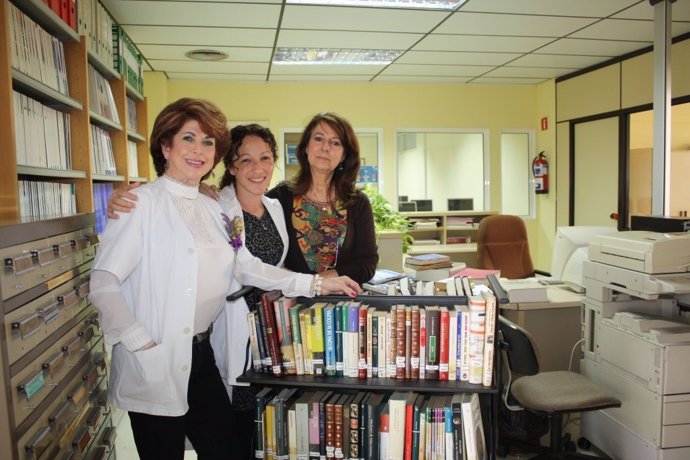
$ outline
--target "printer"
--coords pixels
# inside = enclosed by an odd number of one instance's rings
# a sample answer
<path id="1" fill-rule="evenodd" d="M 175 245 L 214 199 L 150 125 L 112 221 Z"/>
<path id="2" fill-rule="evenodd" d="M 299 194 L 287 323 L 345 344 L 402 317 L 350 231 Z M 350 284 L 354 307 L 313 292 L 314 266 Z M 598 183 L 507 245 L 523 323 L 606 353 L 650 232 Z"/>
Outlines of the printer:
<path id="1" fill-rule="evenodd" d="M 589 245 L 589 260 L 649 274 L 656 274 L 690 272 L 690 233 L 659 233 L 647 231 L 628 231 L 594 236 Z"/>

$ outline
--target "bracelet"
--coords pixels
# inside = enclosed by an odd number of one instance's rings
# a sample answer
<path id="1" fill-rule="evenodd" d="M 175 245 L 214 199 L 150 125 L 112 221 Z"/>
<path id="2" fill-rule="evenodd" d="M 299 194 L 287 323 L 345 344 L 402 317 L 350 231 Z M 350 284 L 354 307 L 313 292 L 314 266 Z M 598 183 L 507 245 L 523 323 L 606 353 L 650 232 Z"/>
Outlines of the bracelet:
<path id="1" fill-rule="evenodd" d="M 314 276 L 313 283 L 312 294 L 314 297 L 321 296 L 322 294 L 322 288 L 323 278 L 320 274 L 315 274 Z"/>

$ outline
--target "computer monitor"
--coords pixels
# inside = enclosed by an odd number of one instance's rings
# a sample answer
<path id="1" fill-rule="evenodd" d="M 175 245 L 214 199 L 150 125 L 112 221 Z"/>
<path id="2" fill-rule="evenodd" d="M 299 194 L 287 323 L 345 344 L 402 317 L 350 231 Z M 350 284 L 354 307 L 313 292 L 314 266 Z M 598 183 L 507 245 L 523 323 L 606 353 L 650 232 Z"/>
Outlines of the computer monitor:
<path id="1" fill-rule="evenodd" d="M 551 276 L 555 279 L 560 280 L 567 284 L 577 291 L 584 292 L 583 281 L 583 263 L 588 260 L 588 247 L 589 243 L 595 235 L 618 232 L 615 227 L 593 226 L 571 226 L 569 227 L 559 227 L 557 230 L 554 245 L 551 268 Z"/>
<path id="2" fill-rule="evenodd" d="M 452 198 L 447 200 L 448 202 L 448 211 L 474 210 L 473 202 L 473 198 Z"/>
<path id="3" fill-rule="evenodd" d="M 632 215 L 630 219 L 630 226 L 631 230 L 645 230 L 649 231 L 667 233 L 682 232 L 686 232 L 690 231 L 690 219 L 686 217 L 647 216 Z"/>
<path id="4" fill-rule="evenodd" d="M 400 212 L 413 212 L 417 211 L 417 204 L 414 202 L 399 202 L 398 207 Z"/>
<path id="5" fill-rule="evenodd" d="M 398 196 L 398 202 L 400 203 L 404 202 L 408 202 L 409 201 L 409 197 L 405 195 L 400 195 L 402 196 Z"/>
<path id="6" fill-rule="evenodd" d="M 416 203 L 416 210 L 419 211 L 432 211 L 432 200 L 430 199 L 421 199 L 417 200 L 411 200 Z"/>

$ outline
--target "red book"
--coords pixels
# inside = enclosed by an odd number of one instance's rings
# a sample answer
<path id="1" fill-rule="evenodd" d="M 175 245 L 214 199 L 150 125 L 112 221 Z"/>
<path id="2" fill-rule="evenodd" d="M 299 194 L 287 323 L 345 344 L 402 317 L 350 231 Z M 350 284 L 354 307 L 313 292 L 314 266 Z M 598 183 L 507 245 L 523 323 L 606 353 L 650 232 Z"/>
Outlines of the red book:
<path id="1" fill-rule="evenodd" d="M 409 393 L 405 402 L 405 421 L 404 434 L 405 432 L 404 441 L 404 460 L 412 460 L 413 426 L 414 407 L 417 397 L 417 393 Z"/>
<path id="2" fill-rule="evenodd" d="M 359 310 L 359 322 L 358 339 L 359 343 L 358 378 L 363 379 L 367 379 L 367 314 L 368 306 L 362 305 Z"/>
<path id="3" fill-rule="evenodd" d="M 69 16 L 70 4 L 70 0 L 60 0 L 60 12 L 59 14 L 62 20 L 67 24 L 69 24 Z"/>
<path id="4" fill-rule="evenodd" d="M 440 324 L 439 347 L 439 380 L 449 380 L 449 339 L 450 319 L 450 315 L 447 307 L 444 306 L 440 308 Z"/>
<path id="5" fill-rule="evenodd" d="M 283 294 L 278 290 L 273 290 L 265 293 L 261 295 L 262 317 L 264 321 L 263 325 L 265 330 L 268 353 L 271 359 L 271 370 L 273 374 L 278 377 L 282 377 L 283 373 L 282 368 L 282 361 L 276 324 L 274 306 L 274 302 L 280 298 Z"/>
<path id="6" fill-rule="evenodd" d="M 76 1 L 78 0 L 69 0 L 68 24 L 72 29 L 76 31 L 77 29 L 77 6 Z"/>

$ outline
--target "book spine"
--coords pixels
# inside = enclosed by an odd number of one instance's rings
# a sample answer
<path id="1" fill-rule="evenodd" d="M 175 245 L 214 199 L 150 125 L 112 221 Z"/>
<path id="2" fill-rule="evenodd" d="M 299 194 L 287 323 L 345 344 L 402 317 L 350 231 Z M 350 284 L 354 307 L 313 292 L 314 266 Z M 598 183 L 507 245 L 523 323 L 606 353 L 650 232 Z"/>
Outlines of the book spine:
<path id="1" fill-rule="evenodd" d="M 335 326 L 335 312 L 333 306 L 328 306 L 323 309 L 324 319 L 325 351 L 325 374 L 328 376 L 336 376 L 336 359 Z"/>
<path id="2" fill-rule="evenodd" d="M 339 459 L 344 459 L 343 448 L 343 437 L 344 433 L 343 426 L 343 407 L 344 397 L 340 397 L 334 406 L 334 458 Z"/>
<path id="3" fill-rule="evenodd" d="M 457 380 L 457 342 L 458 344 L 457 335 L 457 323 L 458 313 L 454 305 L 449 307 L 449 329 L 448 352 L 448 380 Z"/>
<path id="4" fill-rule="evenodd" d="M 318 401 L 312 401 L 309 402 L 309 460 L 320 460 L 319 430 L 319 405 Z"/>
<path id="5" fill-rule="evenodd" d="M 451 405 L 452 425 L 453 447 L 454 445 L 453 460 L 463 460 L 463 439 L 462 416 L 461 403 L 453 401 Z"/>
<path id="6" fill-rule="evenodd" d="M 404 306 L 398 305 L 396 309 L 396 379 L 405 379 L 406 361 L 406 315 Z"/>
<path id="7" fill-rule="evenodd" d="M 261 391 L 255 396 L 256 405 L 254 422 L 255 432 L 255 441 L 254 458 L 259 459 L 263 459 L 264 457 L 265 442 L 264 427 L 265 393 Z"/>
<path id="8" fill-rule="evenodd" d="M 461 306 L 462 321 L 461 352 L 461 381 L 469 381 L 469 338 L 470 330 L 469 321 L 470 323 L 469 308 L 466 306 Z"/>
<path id="9" fill-rule="evenodd" d="M 414 402 L 410 403 L 409 400 L 405 408 L 405 414 L 404 437 L 404 449 L 403 460 L 412 460 L 412 438 L 413 424 Z"/>
<path id="10" fill-rule="evenodd" d="M 488 293 L 485 295 L 486 301 L 485 332 L 483 367 L 483 372 L 482 385 L 487 386 L 491 386 L 493 378 L 493 370 L 495 347 L 496 313 L 496 300 L 494 296 Z"/>
<path id="11" fill-rule="evenodd" d="M 426 335 L 427 356 L 426 373 L 426 379 L 434 380 L 438 380 L 439 372 L 439 350 L 438 346 L 440 329 L 439 323 L 440 319 L 440 312 L 438 308 L 428 308 L 426 314 L 426 322 L 427 326 Z"/>
<path id="12" fill-rule="evenodd" d="M 293 351 L 295 358 L 295 370 L 297 375 L 305 375 L 303 348 L 302 338 L 299 315 L 300 310 L 303 306 L 299 305 L 295 305 L 289 308 L 289 314 L 291 329 L 293 333 Z"/>
<path id="13" fill-rule="evenodd" d="M 315 304 L 310 307 L 311 317 L 311 325 L 310 330 L 312 358 L 312 363 L 314 371 L 314 375 L 319 376 L 324 375 L 324 339 L 323 316 L 323 304 Z"/>
<path id="14" fill-rule="evenodd" d="M 378 317 L 378 378 L 386 378 L 386 361 L 387 339 L 387 328 L 386 330 L 388 313 L 384 312 L 381 312 Z"/>
<path id="15" fill-rule="evenodd" d="M 469 346 L 469 377 L 468 382 L 472 384 L 481 384 L 483 376 L 483 352 L 485 325 L 485 319 L 486 301 L 480 296 L 472 296 L 469 300 L 470 317 Z"/>
<path id="16" fill-rule="evenodd" d="M 411 306 L 405 306 L 405 368 L 404 373 L 405 379 L 410 379 L 412 376 L 411 364 L 412 352 L 412 327 Z"/>
<path id="17" fill-rule="evenodd" d="M 411 334 L 410 338 L 411 346 L 410 362 L 411 374 L 411 379 L 419 379 L 420 369 L 420 312 L 418 306 L 415 305 L 411 307 Z"/>
<path id="18" fill-rule="evenodd" d="M 450 317 L 448 309 L 445 307 L 441 307 L 440 318 L 439 350 L 439 380 L 449 380 L 449 341 Z"/>
<path id="19" fill-rule="evenodd" d="M 379 334 L 379 316 L 375 314 L 372 314 L 371 321 L 371 329 L 370 327 L 371 335 L 370 346 L 371 352 L 369 356 L 368 371 L 368 378 L 373 377 L 378 377 L 378 370 L 379 366 L 378 362 L 379 358 L 378 348 Z M 369 374 L 369 369 L 371 371 Z"/>
<path id="20" fill-rule="evenodd" d="M 344 376 L 344 349 L 343 336 L 345 320 L 346 316 L 342 315 L 344 311 L 347 312 L 347 308 L 344 308 L 342 304 L 340 303 L 335 306 L 335 340 L 336 344 L 335 348 L 336 352 L 336 376 Z"/>
<path id="21" fill-rule="evenodd" d="M 296 369 L 292 335 L 290 324 L 290 320 L 286 302 L 283 298 L 274 301 L 274 307 L 278 336 L 280 347 L 283 372 L 287 375 L 296 375 Z"/>
<path id="22" fill-rule="evenodd" d="M 335 458 L 336 440 L 336 428 L 335 407 L 335 403 L 330 400 L 325 405 L 325 444 L 326 458 L 331 459 Z"/>
<path id="23" fill-rule="evenodd" d="M 302 342 L 304 361 L 305 375 L 313 375 L 312 349 L 311 348 L 311 315 L 310 308 L 306 308 L 299 311 L 300 327 L 300 331 L 302 338 Z"/>
<path id="24" fill-rule="evenodd" d="M 386 377 L 391 378 L 395 378 L 397 369 L 396 361 L 397 359 L 397 348 L 396 344 L 397 330 L 397 312 L 396 314 L 397 307 L 393 305 L 387 318 L 386 328 L 388 332 L 386 366 Z"/>
<path id="25" fill-rule="evenodd" d="M 348 368 L 347 376 L 356 378 L 358 374 L 359 346 L 359 306 L 355 305 L 350 305 L 348 309 L 348 343 L 347 358 Z"/>
<path id="26" fill-rule="evenodd" d="M 360 379 L 367 379 L 367 306 L 362 306 L 359 310 L 359 328 L 358 337 L 359 341 L 358 346 L 359 351 L 358 370 L 357 377 Z"/>
<path id="27" fill-rule="evenodd" d="M 453 460 L 453 453 L 454 449 L 453 440 L 453 426 L 452 419 L 451 408 L 449 404 L 443 407 L 444 413 L 444 438 L 445 456 L 445 460 Z"/>
<path id="28" fill-rule="evenodd" d="M 261 360 L 261 356 L 259 350 L 258 339 L 256 327 L 256 321 L 255 312 L 248 312 L 247 317 L 250 345 L 252 361 L 252 368 L 256 373 L 261 372 L 262 365 Z"/>
<path id="29" fill-rule="evenodd" d="M 427 361 L 426 350 L 426 309 L 420 306 L 419 319 L 419 360 L 420 358 L 419 367 L 419 379 L 426 379 L 426 365 Z"/>
<path id="30" fill-rule="evenodd" d="M 359 415 L 360 411 L 359 406 L 360 394 L 350 403 L 350 422 L 349 427 L 350 437 L 350 451 L 349 453 L 350 459 L 359 459 Z"/>
<path id="31" fill-rule="evenodd" d="M 423 396 L 419 396 L 415 401 L 413 406 L 412 423 L 412 445 L 411 460 L 419 460 L 420 432 L 420 412 Z"/>
<path id="32" fill-rule="evenodd" d="M 263 294 L 261 303 L 263 314 L 265 334 L 268 347 L 268 351 L 271 361 L 271 370 L 274 376 L 278 377 L 282 377 L 283 373 L 281 363 L 281 357 L 276 326 L 273 306 L 273 302 L 267 294 Z"/>

